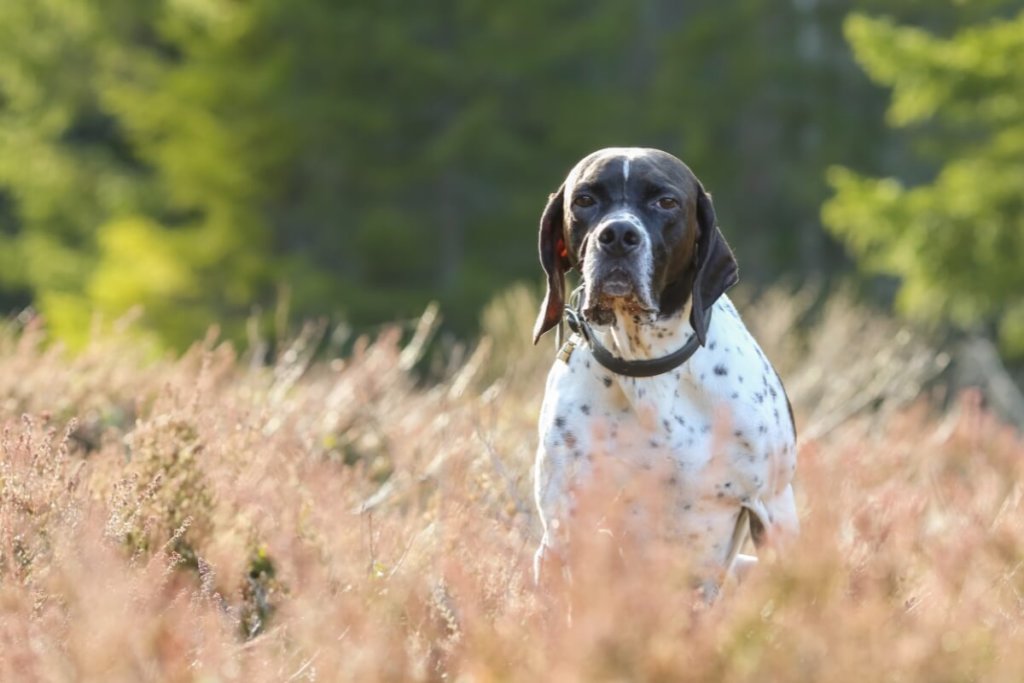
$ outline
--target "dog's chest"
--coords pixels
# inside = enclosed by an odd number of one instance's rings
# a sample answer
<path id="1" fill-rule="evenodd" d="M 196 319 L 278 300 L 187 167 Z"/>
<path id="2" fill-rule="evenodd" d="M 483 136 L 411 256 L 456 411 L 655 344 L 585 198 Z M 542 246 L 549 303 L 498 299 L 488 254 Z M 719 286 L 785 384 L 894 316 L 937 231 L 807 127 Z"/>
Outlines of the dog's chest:
<path id="1" fill-rule="evenodd" d="M 597 364 L 586 350 L 574 354 L 564 363 L 556 364 L 549 378 L 541 422 L 541 438 L 553 465 L 565 467 L 571 480 L 591 475 L 595 470 L 610 469 L 625 474 L 648 472 L 681 507 L 723 504 L 733 505 L 775 490 L 787 477 L 783 470 L 791 467 L 795 456 L 792 427 L 782 388 L 777 376 L 732 310 L 722 309 L 717 313 L 716 334 L 682 367 L 654 378 L 632 378 L 614 375 Z"/>

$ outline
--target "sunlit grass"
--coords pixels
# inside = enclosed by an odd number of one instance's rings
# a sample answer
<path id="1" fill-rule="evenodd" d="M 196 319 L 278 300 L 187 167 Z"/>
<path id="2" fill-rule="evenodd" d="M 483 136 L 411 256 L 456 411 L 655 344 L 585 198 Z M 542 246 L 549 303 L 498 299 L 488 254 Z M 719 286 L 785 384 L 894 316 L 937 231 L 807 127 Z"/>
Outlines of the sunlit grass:
<path id="1" fill-rule="evenodd" d="M 484 315 L 490 350 L 425 389 L 403 368 L 401 335 L 394 329 L 358 343 L 349 359 L 309 365 L 300 345 L 272 368 L 255 368 L 226 345 L 202 342 L 180 359 L 145 360 L 126 339 L 97 342 L 72 359 L 42 345 L 41 330 L 8 328 L 0 347 L 0 680 L 169 680 L 748 681 L 1016 680 L 1023 668 L 1024 525 L 1020 525 L 1024 444 L 965 395 L 944 415 L 922 399 L 908 403 L 906 381 L 924 387 L 945 360 L 910 334 L 895 345 L 896 326 L 839 301 L 797 340 L 787 331 L 807 314 L 799 296 L 774 294 L 742 307 L 791 387 L 803 438 L 797 484 L 804 534 L 786 556 L 772 557 L 710 610 L 697 603 L 685 577 L 685 550 L 598 532 L 577 542 L 572 585 L 549 593 L 534 589 L 529 570 L 539 533 L 529 490 L 536 415 L 551 347 L 528 345 L 534 301 L 513 291 Z M 834 339 L 858 338 L 839 363 Z M 863 409 L 838 413 L 856 398 Z"/>

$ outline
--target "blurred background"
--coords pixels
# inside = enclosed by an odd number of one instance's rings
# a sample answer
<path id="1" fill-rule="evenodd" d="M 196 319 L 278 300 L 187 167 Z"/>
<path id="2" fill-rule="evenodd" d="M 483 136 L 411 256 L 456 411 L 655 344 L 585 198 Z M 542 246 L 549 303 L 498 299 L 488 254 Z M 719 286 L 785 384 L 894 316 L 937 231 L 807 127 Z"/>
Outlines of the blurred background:
<path id="1" fill-rule="evenodd" d="M 359 329 L 417 316 L 436 299 L 450 335 L 472 337 L 486 303 L 517 282 L 540 290 L 535 228 L 546 198 L 580 156 L 605 145 L 662 147 L 686 160 L 714 195 L 720 221 L 740 260 L 744 285 L 754 293 L 779 280 L 794 289 L 811 281 L 824 293 L 851 282 L 861 299 L 944 329 L 967 330 L 996 341 L 1005 361 L 1018 361 L 1024 353 L 1024 17 L 1020 0 L 642 0 L 523 0 L 513 3 L 456 0 L 440 3 L 336 0 L 7 0 L 0 4 L 0 313 L 40 312 L 53 336 L 75 348 L 95 329 L 137 309 L 139 327 L 164 348 L 184 348 L 216 323 L 229 338 L 244 339 L 254 326 L 271 339 L 292 322 L 316 316 Z"/>

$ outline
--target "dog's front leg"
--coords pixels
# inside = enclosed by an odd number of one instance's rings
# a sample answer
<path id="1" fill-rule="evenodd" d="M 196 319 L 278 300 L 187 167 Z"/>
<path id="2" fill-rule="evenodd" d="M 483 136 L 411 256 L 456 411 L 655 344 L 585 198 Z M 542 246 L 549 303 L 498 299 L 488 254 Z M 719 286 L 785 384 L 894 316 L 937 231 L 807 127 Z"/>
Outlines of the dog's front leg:
<path id="1" fill-rule="evenodd" d="M 535 468 L 535 497 L 543 532 L 542 540 L 534 556 L 534 577 L 536 585 L 540 585 L 542 578 L 550 578 L 557 575 L 568 579 L 569 520 L 572 506 L 569 469 L 565 457 L 555 449 L 546 449 L 543 438 L 538 450 Z"/>

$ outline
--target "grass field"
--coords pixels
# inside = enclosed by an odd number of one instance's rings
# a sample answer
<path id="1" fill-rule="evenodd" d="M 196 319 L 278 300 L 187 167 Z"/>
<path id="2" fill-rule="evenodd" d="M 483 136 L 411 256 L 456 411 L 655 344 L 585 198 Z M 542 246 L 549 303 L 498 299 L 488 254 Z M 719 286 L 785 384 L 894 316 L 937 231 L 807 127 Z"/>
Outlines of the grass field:
<path id="1" fill-rule="evenodd" d="M 0 680 L 5 681 L 880 681 L 1020 681 L 1024 675 L 1024 520 L 1021 501 L 1024 443 L 980 408 L 972 394 L 941 401 L 930 388 L 947 359 L 892 322 L 866 313 L 841 298 L 815 314 L 806 334 L 790 330 L 808 316 L 804 295 L 771 294 L 740 307 L 782 372 L 794 401 L 802 435 L 797 484 L 804 533 L 786 557 L 771 557 L 709 610 L 696 603 L 680 562 L 685 548 L 637 547 L 627 536 L 596 532 L 578 545 L 573 585 L 558 595 L 535 590 L 529 572 L 539 530 L 529 491 L 536 416 L 551 345 L 528 346 L 534 300 L 514 289 L 484 312 L 484 341 L 435 369 L 443 380 L 424 385 L 409 370 L 419 352 L 397 328 L 359 342 L 350 358 L 311 362 L 312 334 L 299 334 L 273 367 L 263 366 L 210 338 L 180 358 L 152 361 L 126 337 L 98 342 L 74 358 L 47 347 L 36 324 L 9 324 L 0 337 Z"/>

